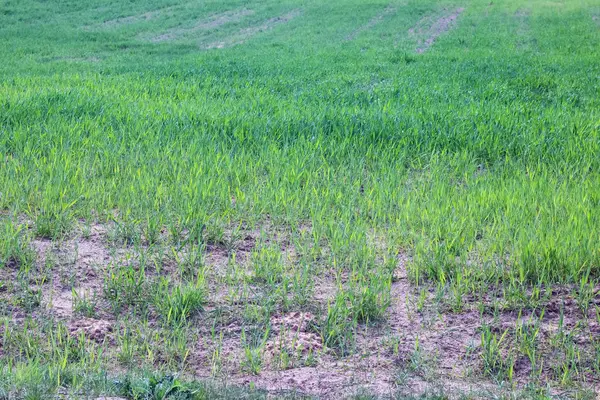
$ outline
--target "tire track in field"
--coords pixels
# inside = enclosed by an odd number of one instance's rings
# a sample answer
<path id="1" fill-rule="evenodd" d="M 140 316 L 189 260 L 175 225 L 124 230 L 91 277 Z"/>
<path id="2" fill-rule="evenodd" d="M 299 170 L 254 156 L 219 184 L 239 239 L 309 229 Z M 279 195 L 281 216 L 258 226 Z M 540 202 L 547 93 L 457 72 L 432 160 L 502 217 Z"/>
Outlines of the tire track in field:
<path id="1" fill-rule="evenodd" d="M 522 8 L 515 11 L 514 17 L 517 21 L 516 38 L 516 48 L 524 50 L 530 50 L 537 45 L 536 40 L 532 36 L 529 20 L 531 14 L 531 10 Z"/>
<path id="2" fill-rule="evenodd" d="M 359 35 L 363 32 L 370 30 L 380 23 L 388 16 L 396 11 L 396 7 L 388 5 L 383 11 L 374 17 L 370 20 L 364 25 L 356 29 L 344 39 L 347 41 L 351 41 L 355 39 Z"/>
<path id="3" fill-rule="evenodd" d="M 285 14 L 266 20 L 262 24 L 242 29 L 234 35 L 224 39 L 210 43 L 207 45 L 201 47 L 205 49 L 219 49 L 226 48 L 242 44 L 254 36 L 260 33 L 269 31 L 280 25 L 285 24 L 302 14 L 300 9 L 295 9 Z"/>
<path id="4" fill-rule="evenodd" d="M 189 28 L 176 28 L 170 29 L 161 34 L 150 39 L 151 41 L 156 43 L 175 40 L 183 36 L 203 31 L 213 30 L 221 26 L 234 22 L 238 22 L 247 16 L 254 14 L 254 10 L 245 9 L 240 10 L 234 10 L 212 15 L 207 19 L 200 20 L 193 26 Z"/>
<path id="5" fill-rule="evenodd" d="M 433 22 L 434 16 L 427 16 L 418 21 L 417 24 L 408 31 L 409 35 L 417 38 L 417 46 L 415 51 L 420 54 L 426 52 L 435 42 L 438 38 L 453 28 L 457 20 L 465 9 L 461 7 L 449 13 L 448 12 Z"/>
<path id="6" fill-rule="evenodd" d="M 126 25 L 136 24 L 136 23 L 148 21 L 156 18 L 172 11 L 176 8 L 176 6 L 172 6 L 164 8 L 146 12 L 145 13 L 133 15 L 107 20 L 103 22 L 84 26 L 83 28 L 87 30 L 102 29 L 108 29 Z"/>

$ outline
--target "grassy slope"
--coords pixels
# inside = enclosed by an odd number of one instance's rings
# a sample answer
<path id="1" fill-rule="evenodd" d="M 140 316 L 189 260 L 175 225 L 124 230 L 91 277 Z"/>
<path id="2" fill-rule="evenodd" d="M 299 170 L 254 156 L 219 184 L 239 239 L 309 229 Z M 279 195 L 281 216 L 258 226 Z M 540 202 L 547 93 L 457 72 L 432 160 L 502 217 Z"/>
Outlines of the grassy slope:
<path id="1" fill-rule="evenodd" d="M 508 254 L 511 263 L 531 279 L 578 280 L 582 268 L 598 269 L 598 139 L 597 35 L 589 7 L 568 3 L 531 4 L 525 16 L 514 16 L 519 4 L 470 4 L 457 29 L 437 42 L 429 54 L 411 55 L 414 44 L 407 32 L 423 14 L 442 5 L 424 3 L 399 5 L 397 14 L 349 43 L 343 37 L 384 6 L 337 3 L 333 6 L 303 5 L 302 16 L 241 46 L 223 50 L 199 51 L 195 40 L 155 45 L 136 40 L 138 32 L 160 31 L 174 24 L 175 17 L 86 32 L 80 25 L 166 6 L 138 4 L 104 11 L 100 4 L 79 11 L 67 3 L 5 6 L 3 34 L 16 48 L 3 62 L 2 107 L 2 208 L 38 215 L 39 210 L 89 219 L 91 211 L 119 210 L 135 219 L 158 213 L 166 222 L 174 218 L 252 220 L 268 214 L 293 224 L 309 218 L 317 226 L 357 218 L 353 210 L 362 210 L 356 229 L 378 225 L 399 234 L 400 244 L 423 249 L 423 255 L 452 243 L 457 255 L 477 254 L 487 261 Z M 297 5 L 258 3 L 258 12 L 238 24 L 242 25 L 287 12 Z M 240 6 L 205 3 L 180 12 L 190 18 Z M 239 29 L 228 25 L 213 35 L 223 37 Z M 356 187 L 366 186 L 370 196 L 361 196 Z M 232 210 L 229 198 L 240 197 Z M 100 62 L 79 61 L 95 56 Z M 319 218 L 325 212 L 335 219 Z"/>
<path id="2" fill-rule="evenodd" d="M 68 232 L 78 219 L 106 221 L 117 212 L 119 223 L 147 232 L 166 226 L 171 230 L 192 230 L 203 225 L 212 236 L 233 224 L 270 222 L 294 232 L 309 224 L 313 242 L 327 248 L 326 263 L 357 272 L 361 285 L 380 255 L 370 247 L 370 231 L 386 238 L 386 257 L 401 252 L 411 255 L 410 277 L 453 285 L 462 293 L 476 293 L 499 284 L 521 287 L 525 284 L 582 283 L 600 277 L 600 135 L 599 44 L 600 30 L 592 18 L 599 10 L 594 1 L 471 1 L 467 3 L 423 1 L 392 2 L 397 11 L 350 42 L 344 38 L 387 7 L 389 1 L 283 1 L 133 2 L 7 1 L 0 6 L 0 38 L 12 48 L 0 60 L 0 208 L 7 211 L 1 221 L 6 232 L 18 230 L 16 216 L 27 215 L 38 235 L 57 238 Z M 415 54 L 416 40 L 408 32 L 423 16 L 466 7 L 455 29 L 439 38 L 427 53 Z M 255 13 L 211 31 L 187 32 L 174 42 L 150 43 L 147 37 L 193 26 L 195 21 L 224 10 L 251 8 Z M 205 50 L 201 48 L 297 8 L 301 14 L 232 48 Z M 105 21 L 165 8 L 151 19 L 101 25 Z M 17 248 L 7 235 L 0 239 L 6 261 Z"/>

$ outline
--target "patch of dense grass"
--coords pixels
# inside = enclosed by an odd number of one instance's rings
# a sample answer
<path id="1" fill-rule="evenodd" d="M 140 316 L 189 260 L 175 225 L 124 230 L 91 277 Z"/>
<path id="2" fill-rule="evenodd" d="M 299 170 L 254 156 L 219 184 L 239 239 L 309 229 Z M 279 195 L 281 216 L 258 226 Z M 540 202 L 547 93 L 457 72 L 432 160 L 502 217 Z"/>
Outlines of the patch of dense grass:
<path id="1" fill-rule="evenodd" d="M 0 5 L 0 37 L 13 48 L 0 62 L 0 270 L 6 283 L 15 272 L 27 302 L 29 311 L 40 304 L 41 291 L 25 289 L 30 282 L 44 282 L 48 272 L 36 265 L 29 240 L 68 241 L 81 224 L 111 224 L 110 242 L 149 253 L 154 258 L 113 265 L 103 277 L 102 294 L 115 318 L 124 313 L 132 318 L 155 318 L 178 334 L 202 311 L 209 298 L 204 255 L 212 245 L 225 248 L 225 271 L 216 272 L 233 305 L 252 296 L 263 303 L 247 318 L 266 330 L 274 310 L 293 311 L 314 305 L 315 277 L 335 276 L 335 295 L 319 310 L 323 317 L 314 328 L 326 345 L 343 355 L 354 352 L 356 328 L 385 320 L 398 257 L 405 258 L 408 277 L 415 286 L 427 285 L 451 296 L 452 310 L 462 311 L 466 297 L 501 292 L 509 305 L 528 303 L 552 285 L 574 285 L 578 304 L 587 315 L 592 308 L 600 275 L 600 85 L 600 33 L 593 18 L 599 11 L 593 1 L 559 2 L 510 0 L 505 2 L 361 1 L 349 0 L 326 3 L 315 1 L 159 1 L 145 2 L 9 0 Z M 266 226 L 289 233 L 295 252 L 293 257 L 282 253 L 281 243 L 262 243 L 250 252 L 250 278 L 236 268 L 237 230 L 251 231 Z M 418 40 L 409 29 L 459 6 L 466 7 L 458 22 L 438 37 L 427 52 L 416 54 Z M 486 373 L 512 381 L 512 373 L 502 353 L 509 337 L 485 327 L 481 338 Z M 53 369 L 58 359 L 32 359 L 28 365 L 6 365 L 0 372 L 13 379 L 22 367 L 58 379 Z M 186 360 L 186 340 L 171 339 L 177 361 Z M 574 369 L 594 369 L 574 361 L 558 374 L 565 383 Z M 4 346 L 20 343 L 11 324 Z M 215 43 L 236 43 L 229 48 L 203 50 Z M 10 353 L 29 359 L 32 347 Z M 369 26 L 350 40 L 345 40 L 360 26 Z M 368 23 L 392 5 L 377 24 Z M 148 360 L 162 357 L 147 349 Z M 276 20 L 293 11 L 294 19 Z M 169 256 L 179 272 L 169 269 Z"/>

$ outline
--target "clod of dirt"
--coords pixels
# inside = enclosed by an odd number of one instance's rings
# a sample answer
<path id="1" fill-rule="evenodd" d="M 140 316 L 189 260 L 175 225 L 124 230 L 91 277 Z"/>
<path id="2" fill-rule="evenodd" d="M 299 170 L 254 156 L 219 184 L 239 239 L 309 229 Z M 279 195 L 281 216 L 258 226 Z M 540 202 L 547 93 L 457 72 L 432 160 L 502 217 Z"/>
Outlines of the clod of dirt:
<path id="1" fill-rule="evenodd" d="M 52 312 L 57 316 L 63 318 L 70 318 L 73 312 L 73 297 L 71 291 L 66 291 L 59 294 L 47 301 L 49 307 Z"/>
<path id="2" fill-rule="evenodd" d="M 310 331 L 310 324 L 314 322 L 314 316 L 310 313 L 295 312 L 272 318 L 271 323 L 274 337 L 265 344 L 265 355 L 268 362 L 275 359 L 283 352 L 290 354 L 296 357 L 302 357 L 311 353 L 315 354 L 323 348 L 323 344 L 320 336 Z"/>
<path id="3" fill-rule="evenodd" d="M 309 353 L 315 354 L 323 348 L 323 345 L 320 337 L 313 333 L 286 331 L 285 332 L 281 332 L 273 339 L 267 342 L 265 346 L 265 351 L 268 359 L 275 357 L 282 351 L 296 355 L 305 355 Z"/>
<path id="4" fill-rule="evenodd" d="M 66 290 L 61 292 L 48 295 L 45 301 L 50 309 L 56 317 L 67 319 L 72 317 L 73 313 L 73 290 Z M 82 298 L 86 298 L 88 299 L 92 297 L 92 288 L 77 288 L 75 291 L 77 297 Z"/>
<path id="5" fill-rule="evenodd" d="M 5 267 L 10 270 L 17 270 L 19 266 L 19 264 L 18 260 L 12 257 L 5 262 Z"/>
<path id="6" fill-rule="evenodd" d="M 110 254 L 108 250 L 105 245 L 96 241 L 86 240 L 82 240 L 76 244 L 77 248 L 77 255 L 78 257 L 77 262 L 83 266 L 88 267 L 97 264 L 102 265 L 107 264 L 110 259 Z"/>
<path id="7" fill-rule="evenodd" d="M 31 241 L 31 245 L 34 250 L 36 253 L 38 258 L 38 262 L 40 262 L 40 263 L 44 261 L 47 255 L 47 253 L 51 250 L 52 246 L 52 241 L 44 239 L 36 239 Z"/>
<path id="8" fill-rule="evenodd" d="M 249 377 L 233 380 L 239 384 L 248 384 L 252 382 L 259 388 L 272 392 L 291 391 L 324 399 L 332 399 L 349 398 L 356 393 L 359 388 L 366 388 L 370 392 L 385 395 L 391 392 L 391 384 L 389 377 L 370 373 L 368 367 L 356 375 L 340 362 L 322 367 L 303 367 L 274 371 L 263 371 L 259 376 Z"/>
<path id="9" fill-rule="evenodd" d="M 110 322 L 103 320 L 97 320 L 88 318 L 84 318 L 73 322 L 69 324 L 69 330 L 72 336 L 78 337 L 82 333 L 88 338 L 97 342 L 102 342 L 107 335 L 112 331 L 112 325 Z"/>
<path id="10" fill-rule="evenodd" d="M 307 332 L 310 327 L 310 324 L 314 322 L 315 318 L 311 313 L 296 312 L 292 313 L 289 313 L 282 316 L 272 317 L 271 320 L 271 324 L 273 332 L 276 333 L 280 332 L 281 330 L 285 330 L 295 332 Z"/>

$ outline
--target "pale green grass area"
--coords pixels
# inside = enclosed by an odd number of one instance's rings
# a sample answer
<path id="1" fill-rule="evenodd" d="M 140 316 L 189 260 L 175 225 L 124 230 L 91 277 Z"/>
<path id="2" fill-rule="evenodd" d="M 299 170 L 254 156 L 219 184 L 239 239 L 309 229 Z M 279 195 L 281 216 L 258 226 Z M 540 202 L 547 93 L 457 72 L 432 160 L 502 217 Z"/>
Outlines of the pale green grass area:
<path id="1" fill-rule="evenodd" d="M 552 397 L 594 398 L 600 379 L 600 10 L 595 0 L 335 1 L 194 1 L 6 0 L 0 4 L 0 38 L 4 48 L 0 68 L 0 399 L 120 395 L 131 399 L 262 398 L 268 395 L 330 397 Z M 330 384 L 310 386 L 316 376 Z"/>

